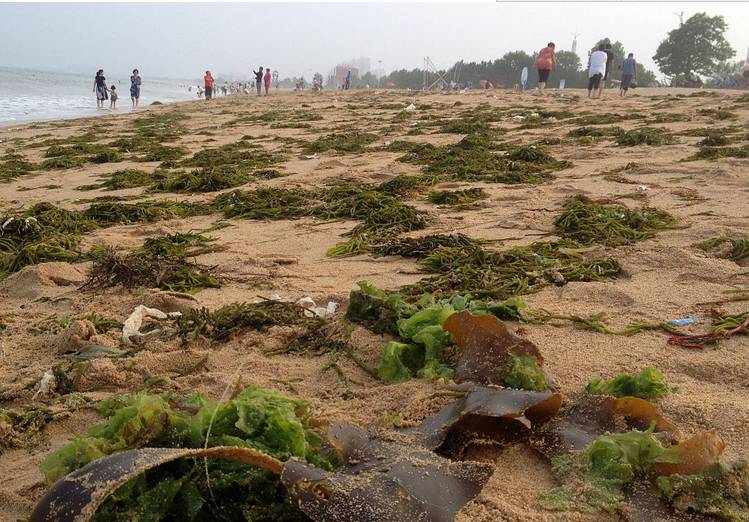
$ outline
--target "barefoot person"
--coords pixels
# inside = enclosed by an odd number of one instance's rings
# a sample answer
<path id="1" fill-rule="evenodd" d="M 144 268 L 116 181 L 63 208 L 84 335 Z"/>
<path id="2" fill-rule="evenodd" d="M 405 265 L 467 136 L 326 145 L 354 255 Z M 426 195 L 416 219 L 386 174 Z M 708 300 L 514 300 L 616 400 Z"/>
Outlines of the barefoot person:
<path id="1" fill-rule="evenodd" d="M 270 68 L 266 68 L 265 71 L 264 80 L 265 94 L 268 95 L 269 89 L 271 85 L 272 80 L 272 76 Z"/>
<path id="2" fill-rule="evenodd" d="M 96 74 L 94 83 L 93 87 L 93 91 L 96 95 L 97 103 L 97 109 L 100 109 L 104 107 L 104 103 L 108 98 L 108 90 L 104 73 L 103 69 L 99 69 Z"/>
<path id="3" fill-rule="evenodd" d="M 110 100 L 110 110 L 115 109 L 116 109 L 116 103 L 118 98 L 118 94 L 116 91 L 116 87 L 117 86 L 113 85 L 110 88 L 110 94 L 109 92 Z"/>
<path id="4" fill-rule="evenodd" d="M 551 71 L 556 68 L 555 45 L 553 42 L 549 42 L 538 54 L 535 65 L 538 71 L 539 80 L 538 81 L 538 85 L 539 93 L 543 94 Z"/>
<path id="5" fill-rule="evenodd" d="M 256 87 L 258 96 L 262 94 L 261 92 L 263 80 L 263 68 L 261 65 L 258 70 L 259 71 L 253 71 L 255 78 Z"/>
<path id="6" fill-rule="evenodd" d="M 138 69 L 134 69 L 130 78 L 131 85 L 130 86 L 130 93 L 132 104 L 133 109 L 137 107 L 139 103 L 141 80 Z"/>
<path id="7" fill-rule="evenodd" d="M 637 73 L 636 62 L 633 56 L 633 53 L 629 53 L 627 58 L 623 61 L 621 66 L 622 72 L 620 87 L 620 96 L 625 96 L 633 79 L 636 83 L 637 77 Z"/>
<path id="8" fill-rule="evenodd" d="M 591 53 L 590 58 L 588 76 L 589 76 L 588 93 L 588 98 L 590 98 L 593 92 L 593 97 L 600 97 L 602 90 L 602 80 L 606 72 L 607 53 L 604 50 L 604 45 L 600 45 L 598 49 Z M 598 92 L 597 96 L 595 96 L 595 92 Z"/>
<path id="9" fill-rule="evenodd" d="M 212 99 L 213 89 L 214 80 L 209 70 L 206 70 L 204 78 L 205 97 L 206 101 Z"/>

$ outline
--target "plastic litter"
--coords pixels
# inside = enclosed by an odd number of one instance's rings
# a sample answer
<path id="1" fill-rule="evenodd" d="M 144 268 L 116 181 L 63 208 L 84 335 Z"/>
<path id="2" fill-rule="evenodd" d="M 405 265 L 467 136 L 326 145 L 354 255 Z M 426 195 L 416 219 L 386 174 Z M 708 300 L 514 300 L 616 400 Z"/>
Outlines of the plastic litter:
<path id="1" fill-rule="evenodd" d="M 56 380 L 52 369 L 48 369 L 44 374 L 41 379 L 39 388 L 32 397 L 32 401 L 35 401 L 41 397 L 48 397 L 51 395 L 56 383 Z"/>
<path id="2" fill-rule="evenodd" d="M 405 108 L 405 110 L 411 112 L 416 110 L 416 106 L 412 103 Z"/>
<path id="3" fill-rule="evenodd" d="M 511 117 L 515 121 L 522 121 L 526 119 L 526 117 L 522 115 L 515 115 Z"/>
<path id="4" fill-rule="evenodd" d="M 317 153 L 315 153 L 311 155 L 304 155 L 303 154 L 302 159 L 310 160 L 315 159 L 318 157 Z"/>
<path id="5" fill-rule="evenodd" d="M 124 343 L 129 345 L 134 343 L 131 341 L 135 338 L 144 336 L 139 331 L 143 321 L 147 317 L 158 319 L 176 318 L 182 315 L 180 312 L 173 312 L 168 314 L 154 308 L 150 308 L 143 305 L 138 305 L 131 314 L 125 321 L 123 325 L 122 338 Z"/>
<path id="6" fill-rule="evenodd" d="M 694 324 L 698 322 L 696 319 L 689 317 L 691 318 L 683 318 L 668 320 L 667 323 L 674 326 L 681 327 L 690 325 Z"/>
<path id="7" fill-rule="evenodd" d="M 650 188 L 644 185 L 638 185 L 635 189 L 639 192 L 646 192 L 651 190 Z"/>
<path id="8" fill-rule="evenodd" d="M 326 318 L 335 314 L 339 303 L 332 301 L 328 302 L 327 307 L 318 307 L 316 303 L 312 298 L 306 296 L 299 299 L 295 304 L 305 309 L 305 316 L 310 317 Z"/>

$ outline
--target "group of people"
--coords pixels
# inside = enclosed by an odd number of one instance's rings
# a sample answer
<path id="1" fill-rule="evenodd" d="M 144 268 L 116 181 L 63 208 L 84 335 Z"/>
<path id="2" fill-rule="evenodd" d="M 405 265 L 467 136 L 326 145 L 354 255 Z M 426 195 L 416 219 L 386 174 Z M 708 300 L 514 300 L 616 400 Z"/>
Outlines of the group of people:
<path id="1" fill-rule="evenodd" d="M 115 85 L 107 86 L 106 78 L 103 69 L 99 69 L 96 74 L 93 86 L 93 92 L 95 93 L 97 102 L 97 109 L 104 109 L 105 101 L 110 100 L 110 109 L 116 109 L 116 103 L 119 97 Z M 142 82 L 138 69 L 134 69 L 130 78 L 130 94 L 133 108 L 138 107 L 140 95 L 140 90 Z"/>
<path id="2" fill-rule="evenodd" d="M 225 96 L 228 93 L 237 93 L 241 92 L 248 93 L 246 86 L 243 89 L 239 84 L 231 86 L 225 82 L 221 88 L 215 87 L 215 81 L 210 71 L 206 69 L 204 79 L 204 90 L 197 89 L 199 98 L 204 93 L 206 100 L 210 100 L 220 92 Z M 257 91 L 257 95 L 262 95 L 263 85 L 265 90 L 265 95 L 268 95 L 272 83 L 273 77 L 270 68 L 263 68 L 261 65 L 257 71 L 252 71 L 255 79 L 254 83 Z"/>
<path id="3" fill-rule="evenodd" d="M 588 71 L 588 97 L 600 97 L 607 81 L 613 78 L 614 54 L 610 43 L 602 43 L 597 48 L 593 48 L 589 56 Z M 540 93 L 544 92 L 550 74 L 556 67 L 555 44 L 550 42 L 537 54 L 535 65 L 538 72 L 538 88 Z M 637 66 L 633 53 L 629 53 L 627 58 L 623 60 L 620 66 L 621 74 L 619 96 L 625 96 L 633 81 L 637 80 Z"/>

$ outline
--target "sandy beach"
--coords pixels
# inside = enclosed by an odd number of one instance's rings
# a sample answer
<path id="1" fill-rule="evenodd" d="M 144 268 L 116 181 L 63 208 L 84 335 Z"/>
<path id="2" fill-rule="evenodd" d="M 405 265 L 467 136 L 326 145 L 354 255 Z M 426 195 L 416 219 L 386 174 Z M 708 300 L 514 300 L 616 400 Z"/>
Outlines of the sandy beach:
<path id="1" fill-rule="evenodd" d="M 107 196 L 127 204 L 149 201 L 212 202 L 220 193 L 269 187 L 312 191 L 342 180 L 378 185 L 400 175 L 419 175 L 425 165 L 400 161 L 405 153 L 390 146 L 399 140 L 443 146 L 458 143 L 466 133 L 445 132 L 445 124 L 492 113 L 479 124 L 496 131 L 494 142 L 510 146 L 535 144 L 569 165 L 552 172 L 553 178 L 539 184 L 444 180 L 403 197 L 403 202 L 429 215 L 429 225 L 401 236 L 462 233 L 498 250 L 559 238 L 553 224 L 566 202 L 578 195 L 636 208 L 653 207 L 673 215 L 675 224 L 650 238 L 620 246 L 598 245 L 597 250 L 619 262 L 619 274 L 599 281 L 571 281 L 522 295 L 529 309 L 582 318 L 602 314 L 612 328 L 695 317 L 684 333 L 701 334 L 711 325 L 711 310 L 732 314 L 746 313 L 749 282 L 748 258 L 735 261 L 695 246 L 713 237 L 746 237 L 749 233 L 749 158 L 729 157 L 683 161 L 698 152 L 703 138 L 693 129 L 731 127 L 725 146 L 749 146 L 749 103 L 736 92 L 661 88 L 632 90 L 623 100 L 613 88 L 598 100 L 587 100 L 583 91 L 549 92 L 546 97 L 496 90 L 446 94 L 375 91 L 275 93 L 268 97 L 236 96 L 147 107 L 132 113 L 0 128 L 0 165 L 14 155 L 37 167 L 0 181 L 0 216 L 11 216 L 42 202 L 79 211 Z M 275 295 L 293 301 L 309 295 L 317 304 L 340 303 L 330 327 L 346 330 L 359 362 L 376 369 L 386 338 L 343 320 L 351 290 L 362 280 L 393 291 L 428 277 L 415 259 L 365 254 L 339 258 L 326 255 L 360 221 L 309 217 L 276 220 L 229 218 L 216 211 L 192 216 L 99 227 L 82 232 L 80 252 L 108 246 L 125 253 L 140 248 L 146 239 L 179 232 L 201 232 L 215 239 L 210 250 L 193 258 L 222 280 L 220 288 L 204 288 L 185 299 L 147 286 L 81 289 L 93 264 L 88 258 L 28 265 L 0 280 L 0 399 L 2 408 L 19 412 L 31 406 L 48 408 L 49 420 L 29 439 L 0 451 L 0 520 L 25 519 L 46 489 L 39 466 L 46 456 L 101 418 L 89 405 L 113 394 L 144 391 L 186 394 L 198 391 L 217 399 L 232 385 L 256 385 L 308 400 L 319 422 L 344 420 L 385 432 L 398 429 L 385 421 L 398 415 L 399 426 L 413 426 L 450 401 L 438 393 L 446 384 L 418 379 L 396 384 L 382 383 L 345 356 L 331 362 L 331 355 L 267 354 L 301 335 L 298 326 L 277 326 L 265 331 L 246 330 L 225 341 L 156 336 L 126 357 L 88 359 L 72 390 L 32 400 L 47 369 L 71 366 L 69 325 L 90 313 L 122 323 L 137 305 L 215 309 L 239 301 L 252 302 Z M 662 411 L 686 435 L 715 428 L 726 443 L 725 458 L 734 459 L 749 453 L 749 337 L 740 334 L 699 350 L 666 344 L 668 335 L 659 329 L 620 336 L 576 328 L 570 320 L 555 319 L 539 324 L 507 322 L 509 329 L 536 345 L 566 404 L 581 396 L 589 380 L 655 366 L 678 391 L 657 402 Z M 619 520 L 619 515 L 545 511 L 538 504 L 538 496 L 555 485 L 549 462 L 522 440 L 508 445 L 473 450 L 469 457 L 495 465 L 495 472 L 481 493 L 458 514 L 458 521 Z M 106 181 L 109 173 L 134 168 L 151 174 L 202 151 L 241 142 L 271 158 L 260 168 L 278 171 L 234 187 L 208 192 L 149 190 L 147 183 L 129 188 L 85 187 Z M 68 167 L 46 168 L 50 146 L 69 146 L 82 136 L 88 144 L 106 144 L 144 132 L 138 121 L 166 121 L 172 135 L 165 145 L 184 149 L 175 160 L 136 161 L 137 153 L 122 150 L 100 163 L 85 159 Z M 597 128 L 621 127 L 624 132 L 645 126 L 663 129 L 670 139 L 662 145 L 621 146 L 613 135 L 577 137 L 569 134 L 582 126 Z M 465 206 L 436 205 L 426 198 L 430 190 L 459 190 L 480 187 L 489 197 Z M 310 152 L 309 143 L 334 134 L 373 134 L 364 145 L 350 152 L 333 149 Z M 95 343 L 121 349 L 121 330 L 114 326 Z M 610 115 L 613 122 L 586 124 L 580 117 Z M 149 122 L 148 132 L 164 131 Z"/>

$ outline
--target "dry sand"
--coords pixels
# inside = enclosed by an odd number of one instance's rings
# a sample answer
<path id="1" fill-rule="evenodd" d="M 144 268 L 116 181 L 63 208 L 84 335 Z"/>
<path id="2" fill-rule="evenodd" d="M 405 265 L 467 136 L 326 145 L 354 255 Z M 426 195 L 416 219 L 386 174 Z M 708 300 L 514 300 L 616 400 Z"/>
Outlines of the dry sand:
<path id="1" fill-rule="evenodd" d="M 637 185 L 648 186 L 647 203 L 674 214 L 685 227 L 659 233 L 656 238 L 611 251 L 625 269 L 619 278 L 601 283 L 573 283 L 526 296 L 529 307 L 583 315 L 605 312 L 616 327 L 638 320 L 657 321 L 689 316 L 704 317 L 711 306 L 700 304 L 725 298 L 727 290 L 749 286 L 749 268 L 711 257 L 693 247 L 695 242 L 721 234 L 736 236 L 749 234 L 749 159 L 679 162 L 696 151 L 697 138 L 681 137 L 675 145 L 618 147 L 605 140 L 586 147 L 564 137 L 573 126 L 562 123 L 521 131 L 511 119 L 494 124 L 511 130 L 500 139 L 524 144 L 556 136 L 565 140 L 548 148 L 557 158 L 573 160 L 574 167 L 556 173 L 556 179 L 543 185 L 447 184 L 452 187 L 482 186 L 491 196 L 479 210 L 454 211 L 438 208 L 419 197 L 410 203 L 428 210 L 436 218 L 428 233 L 460 232 L 478 238 L 498 240 L 505 247 L 551 237 L 553 220 L 565 200 L 576 193 L 602 199 L 633 193 Z M 372 103 L 434 103 L 431 114 L 450 118 L 456 111 L 484 103 L 496 108 L 523 107 L 597 113 L 688 114 L 692 121 L 661 124 L 676 132 L 695 127 L 738 125 L 749 131 L 749 105 L 733 109 L 734 92 L 705 97 L 674 97 L 690 90 L 638 90 L 622 101 L 612 89 L 600 100 L 569 100 L 575 91 L 547 98 L 494 91 L 452 95 L 385 92 L 333 92 L 234 97 L 142 109 L 138 114 L 180 110 L 189 130 L 178 142 L 193 151 L 237 141 L 242 135 L 269 136 L 259 142 L 267 149 L 289 153 L 282 169 L 290 175 L 260 185 L 313 187 L 342 177 L 377 183 L 401 173 L 418 173 L 419 167 L 398 162 L 399 153 L 379 152 L 338 156 L 327 152 L 313 159 L 300 159 L 298 150 L 272 136 L 316 139 L 319 129 L 335 130 L 347 125 L 380 135 L 377 145 L 399 138 L 443 144 L 461 139 L 453 134 L 406 136 L 409 123 L 392 124 L 397 110 L 366 107 Z M 262 351 L 294 336 L 294 329 L 277 328 L 265 333 L 249 333 L 220 344 L 194 343 L 185 348 L 176 341 L 154 341 L 130 359 L 96 361 L 79 385 L 90 400 L 141 388 L 148 376 L 167 376 L 177 392 L 200 391 L 217 398 L 236 379 L 308 399 L 321 419 L 345 419 L 366 426 L 398 413 L 408 422 L 417 422 L 444 403 L 429 397 L 438 386 L 418 380 L 398 385 L 383 385 L 345 359 L 340 359 L 346 382 L 334 371 L 321 372 L 330 357 L 266 356 Z M 728 458 L 746 455 L 749 448 L 749 337 L 739 336 L 700 352 L 667 345 L 663 333 L 647 332 L 625 337 L 576 330 L 566 323 L 522 326 L 523 335 L 537 344 L 566 401 L 579 396 L 589 378 L 656 366 L 681 390 L 661 402 L 664 413 L 688 434 L 715 426 L 726 441 Z M 222 251 L 200 257 L 231 281 L 222 288 L 205 290 L 194 295 L 199 305 L 212 308 L 273 293 L 293 299 L 308 295 L 319 302 L 331 299 L 344 303 L 355 282 L 364 279 L 381 287 L 394 288 L 423 278 L 414 262 L 399 258 L 326 258 L 325 253 L 354 223 L 304 220 L 270 222 L 230 220 L 231 226 L 213 232 Z M 46 317 L 78 317 L 91 311 L 122 321 L 138 303 L 154 302 L 151 290 L 86 293 L 77 290 L 88 264 L 30 267 L 0 283 L 0 321 L 8 327 L 0 336 L 0 399 L 4 408 L 19 409 L 29 404 L 43 372 L 67 357 L 57 353 L 51 334 L 35 333 Z M 460 513 L 460 521 L 603 520 L 607 517 L 545 512 L 537 506 L 537 495 L 553 485 L 549 464 L 522 443 L 476 455 L 496 465 L 496 471 L 481 495 Z M 44 490 L 38 466 L 47 454 L 96 421 L 97 415 L 68 399 L 55 404 L 56 418 L 46 427 L 42 441 L 29 448 L 4 450 L 0 457 L 0 520 L 25 518 Z M 73 208 L 78 199 L 96 196 L 140 194 L 141 189 L 83 193 L 74 187 L 96 181 L 96 175 L 127 167 L 154 169 L 158 165 L 125 162 L 38 173 L 0 185 L 0 211 L 47 201 Z M 137 114 L 120 114 L 91 119 L 43 123 L 0 129 L 0 154 L 15 147 L 34 162 L 40 159 L 44 149 L 24 147 L 48 138 L 76 135 L 95 127 L 104 141 L 129 128 Z M 167 232 L 206 229 L 222 217 L 215 215 L 147 224 L 106 228 L 86 235 L 84 245 L 103 244 L 136 249 L 145 238 Z M 224 124 L 240 116 L 278 109 L 301 109 L 324 116 L 309 129 L 274 129 L 267 123 Z M 363 362 L 376 368 L 383 339 L 358 327 L 351 338 Z M 605 180 L 601 174 L 635 161 L 642 167 L 627 175 L 636 185 Z M 696 111 L 719 105 L 738 111 L 738 121 L 716 122 Z M 747 310 L 747 303 L 733 302 L 720 307 L 734 313 Z M 252 287 L 250 279 L 271 283 L 273 289 Z M 619 122 L 625 129 L 641 125 L 641 120 Z M 623 199 L 630 206 L 643 205 L 642 201 Z M 160 193 L 155 199 L 177 198 Z"/>

